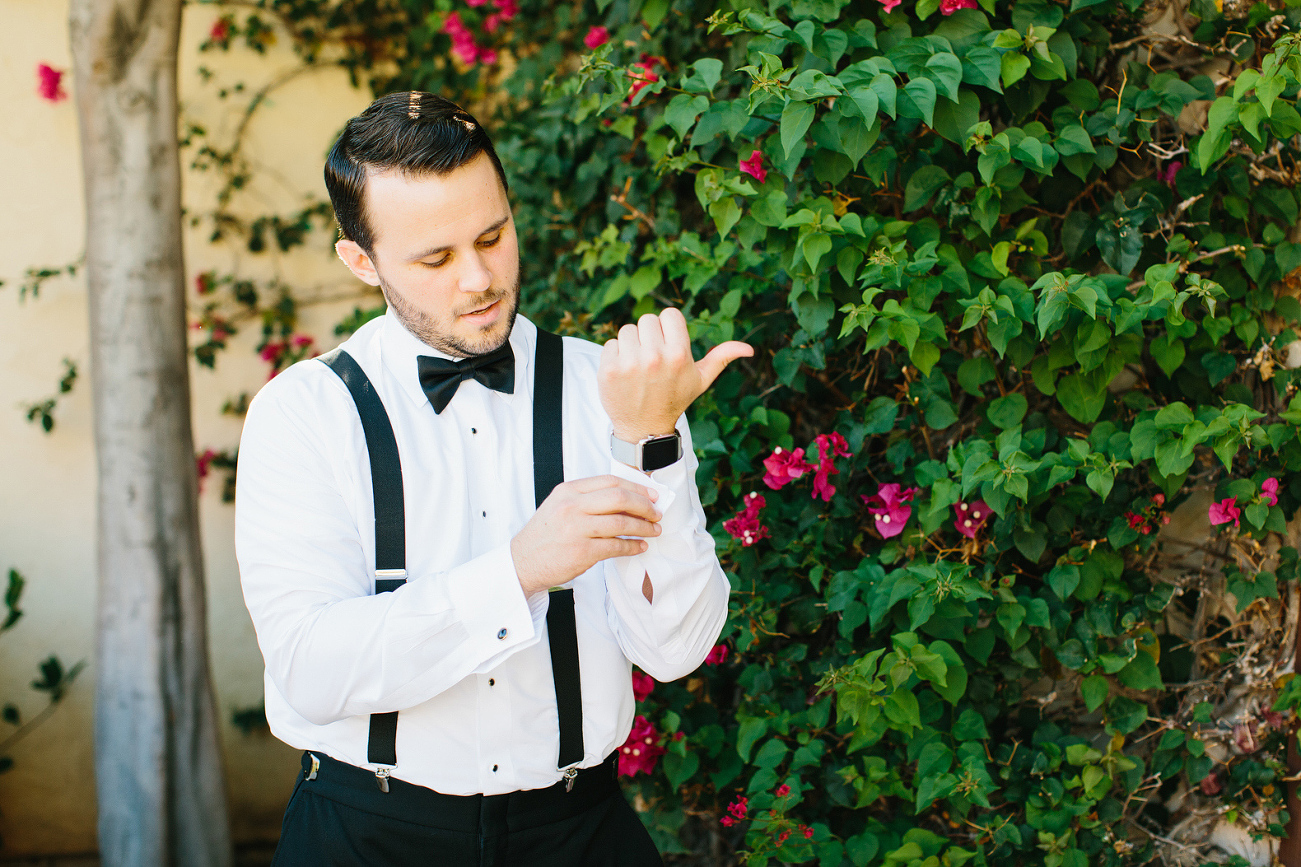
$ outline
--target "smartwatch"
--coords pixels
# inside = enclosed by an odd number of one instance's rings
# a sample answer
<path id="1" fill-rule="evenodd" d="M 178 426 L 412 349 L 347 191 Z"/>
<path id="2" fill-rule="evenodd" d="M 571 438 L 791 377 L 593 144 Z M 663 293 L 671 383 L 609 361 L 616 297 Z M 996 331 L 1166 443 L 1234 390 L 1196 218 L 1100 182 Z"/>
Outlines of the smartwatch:
<path id="1" fill-rule="evenodd" d="M 679 460 L 682 456 L 681 436 L 676 431 L 670 435 L 647 437 L 636 443 L 630 443 L 620 439 L 612 433 L 610 439 L 611 455 L 620 462 L 634 467 L 643 472 L 649 472 L 669 466 Z"/>

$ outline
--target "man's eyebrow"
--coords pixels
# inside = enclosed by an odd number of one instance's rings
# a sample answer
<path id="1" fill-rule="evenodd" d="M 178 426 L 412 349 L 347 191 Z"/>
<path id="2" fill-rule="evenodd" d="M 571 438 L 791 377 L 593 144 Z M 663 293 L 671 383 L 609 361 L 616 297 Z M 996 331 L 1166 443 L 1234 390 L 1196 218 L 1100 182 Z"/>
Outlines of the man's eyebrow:
<path id="1" fill-rule="evenodd" d="M 451 245 L 444 245 L 428 249 L 410 257 L 410 261 L 418 261 L 447 251 L 452 249 Z M 479 237 L 495 232 L 503 228 L 510 221 L 510 216 L 508 215 L 496 221 L 487 227 L 480 233 Z"/>

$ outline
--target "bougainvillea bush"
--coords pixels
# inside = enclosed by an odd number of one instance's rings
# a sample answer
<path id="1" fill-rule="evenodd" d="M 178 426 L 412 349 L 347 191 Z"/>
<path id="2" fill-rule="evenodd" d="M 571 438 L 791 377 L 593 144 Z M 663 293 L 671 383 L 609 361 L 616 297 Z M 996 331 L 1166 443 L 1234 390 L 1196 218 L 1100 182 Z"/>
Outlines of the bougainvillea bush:
<path id="1" fill-rule="evenodd" d="M 757 357 L 734 365 L 691 411 L 701 492 L 735 592 L 723 642 L 694 676 L 666 685 L 638 676 L 639 718 L 619 761 L 638 805 L 670 860 L 905 867 L 973 864 L 1062 866 L 1201 863 L 1212 828 L 1245 841 L 1240 856 L 1284 830 L 1285 742 L 1295 734 L 1296 557 L 1286 526 L 1301 499 L 1301 408 L 1288 351 L 1300 329 L 1297 136 L 1298 12 L 1285 3 L 1145 5 L 1141 0 L 805 0 L 514 2 L 306 2 L 261 4 L 284 15 L 307 58 L 334 39 L 346 64 L 380 90 L 435 89 L 470 103 L 495 130 L 524 238 L 524 308 L 545 325 L 600 338 L 631 317 L 672 304 L 685 309 L 700 350 L 727 338 L 750 340 Z M 220 49 L 266 32 L 243 10 L 221 20 Z"/>

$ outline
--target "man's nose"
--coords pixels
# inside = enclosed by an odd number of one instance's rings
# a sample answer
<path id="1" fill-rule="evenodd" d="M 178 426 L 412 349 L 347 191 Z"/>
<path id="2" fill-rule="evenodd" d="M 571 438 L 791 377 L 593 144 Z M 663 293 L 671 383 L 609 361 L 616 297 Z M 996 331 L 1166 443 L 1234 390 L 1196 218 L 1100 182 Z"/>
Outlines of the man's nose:
<path id="1" fill-rule="evenodd" d="M 476 250 L 474 254 L 463 259 L 463 267 L 459 275 L 459 290 L 468 293 L 480 293 L 487 290 L 491 286 L 492 276 L 483 255 Z"/>

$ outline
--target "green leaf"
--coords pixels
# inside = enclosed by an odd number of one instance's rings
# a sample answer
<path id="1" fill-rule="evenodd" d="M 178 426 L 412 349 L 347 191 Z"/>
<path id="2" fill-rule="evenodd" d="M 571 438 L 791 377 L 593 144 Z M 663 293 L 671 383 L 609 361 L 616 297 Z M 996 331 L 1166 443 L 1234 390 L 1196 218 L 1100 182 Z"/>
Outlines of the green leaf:
<path id="1" fill-rule="evenodd" d="M 1168 333 L 1163 333 L 1150 341 L 1148 347 L 1153 359 L 1168 378 L 1181 366 L 1185 358 L 1186 352 L 1183 341 Z"/>
<path id="2" fill-rule="evenodd" d="M 884 396 L 878 396 L 869 403 L 864 414 L 864 433 L 869 434 L 878 434 L 887 433 L 893 430 L 898 413 L 898 406 L 894 399 Z"/>
<path id="3" fill-rule="evenodd" d="M 1018 425 L 1025 416 L 1028 409 L 1028 401 L 1021 393 L 1012 393 L 990 402 L 987 412 L 990 422 L 1000 429 L 1008 429 Z"/>
<path id="4" fill-rule="evenodd" d="M 933 126 L 933 120 L 936 98 L 936 86 L 931 80 L 924 78 L 913 78 L 905 86 L 902 93 L 902 103 L 899 110 L 905 117 L 920 117 L 929 126 Z"/>
<path id="5" fill-rule="evenodd" d="M 956 101 L 958 97 L 958 89 L 963 77 L 963 64 L 953 53 L 941 52 L 933 55 L 926 61 L 925 68 L 926 73 L 935 84 L 937 92 L 950 100 Z"/>
<path id="6" fill-rule="evenodd" d="M 1077 566 L 1070 564 L 1063 564 L 1053 567 L 1047 577 L 1047 583 L 1060 600 L 1066 601 L 1080 584 L 1080 572 Z"/>
<path id="7" fill-rule="evenodd" d="M 1091 713 L 1103 704 L 1109 694 L 1109 688 L 1107 680 L 1103 675 L 1095 674 L 1084 678 L 1081 684 L 1081 695 L 1085 703 L 1086 709 Z"/>
<path id="8" fill-rule="evenodd" d="M 795 101 L 789 101 L 783 110 L 780 122 L 780 135 L 783 148 L 788 159 L 796 142 L 802 141 L 815 116 L 815 106 L 811 103 Z"/>
<path id="9" fill-rule="evenodd" d="M 932 196 L 951 180 L 949 175 L 941 166 L 931 165 L 925 165 L 915 171 L 909 179 L 905 192 L 903 211 L 907 213 L 923 207 L 929 202 Z"/>
<path id="10" fill-rule="evenodd" d="M 1057 385 L 1057 397 L 1064 409 L 1076 420 L 1088 424 L 1095 422 L 1106 404 L 1106 390 L 1096 388 L 1087 377 L 1080 374 L 1072 374 L 1062 378 Z"/>
<path id="11" fill-rule="evenodd" d="M 684 94 L 677 94 L 669 103 L 664 114 L 665 120 L 678 135 L 679 139 L 685 139 L 687 133 L 694 124 L 697 117 L 710 106 L 707 96 Z"/>
<path id="12" fill-rule="evenodd" d="M 971 85 L 987 87 L 997 92 L 1002 92 L 1001 76 L 1002 64 L 1002 54 L 991 47 L 979 46 L 969 49 L 962 59 L 963 73 L 963 81 Z"/>
<path id="13" fill-rule="evenodd" d="M 1155 660 L 1151 655 L 1140 650 L 1132 661 L 1117 673 L 1116 677 L 1124 685 L 1132 689 L 1141 690 L 1160 689 L 1163 685 L 1161 677 Z"/>
<path id="14" fill-rule="evenodd" d="M 1030 60 L 1020 53 L 1010 52 L 1003 55 L 1001 61 L 1001 78 L 1004 89 L 1022 79 L 1029 70 L 1030 66 Z"/>
<path id="15" fill-rule="evenodd" d="M 696 773 L 700 766 L 699 756 L 694 752 L 688 752 L 684 755 L 678 755 L 671 752 L 663 756 L 665 773 L 671 788 L 675 790 L 690 779 Z"/>

